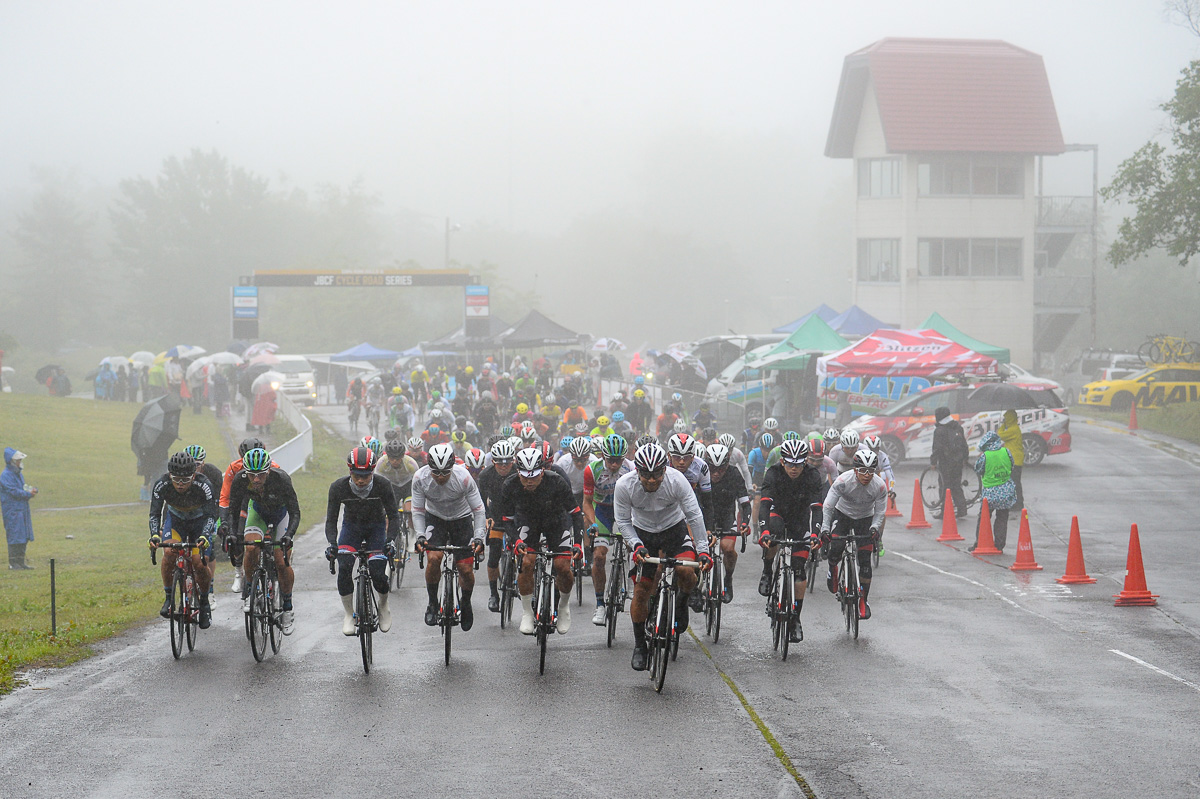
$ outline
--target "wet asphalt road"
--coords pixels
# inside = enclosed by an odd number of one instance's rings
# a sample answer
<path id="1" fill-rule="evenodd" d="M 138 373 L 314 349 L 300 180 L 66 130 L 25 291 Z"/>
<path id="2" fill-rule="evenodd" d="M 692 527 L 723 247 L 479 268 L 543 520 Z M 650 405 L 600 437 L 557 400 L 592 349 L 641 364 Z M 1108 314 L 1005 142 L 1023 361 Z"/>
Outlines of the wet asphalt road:
<path id="1" fill-rule="evenodd" d="M 720 642 L 684 640 L 662 696 L 628 666 L 632 636 L 625 618 L 613 650 L 577 607 L 571 632 L 551 639 L 546 674 L 539 677 L 534 641 L 499 626 L 476 599 L 476 629 L 456 637 L 451 665 L 443 666 L 440 635 L 420 621 L 424 598 L 414 571 L 394 600 L 394 629 L 376 640 L 375 670 L 363 675 L 356 640 L 339 635 L 340 606 L 321 553 L 324 536 L 307 533 L 298 542 L 297 629 L 274 658 L 254 664 L 232 594 L 220 594 L 213 627 L 202 633 L 196 652 L 172 661 L 165 623 L 153 623 L 104 646 L 104 654 L 69 668 L 32 675 L 31 685 L 0 701 L 0 797 L 279 794 L 302 797 L 384 788 L 402 796 L 617 796 L 636 792 L 685 796 L 802 796 L 804 785 L 823 797 L 1070 796 L 1195 796 L 1200 794 L 1200 646 L 1194 568 L 1198 560 L 1195 451 L 1167 452 L 1153 441 L 1075 422 L 1075 452 L 1026 471 L 1025 488 L 1040 572 L 1013 574 L 1014 522 L 1007 557 L 979 558 L 934 541 L 939 530 L 905 531 L 917 463 L 899 468 L 902 519 L 891 519 L 872 593 L 873 616 L 855 642 L 844 633 L 835 602 L 822 585 L 804 606 L 805 639 L 784 664 L 771 649 L 767 619 L 754 589 L 759 571 L 754 551 L 746 552 L 736 576 L 737 598 L 726 610 Z M 1121 590 L 1130 522 L 1138 522 L 1150 589 L 1161 596 L 1158 608 L 1113 608 L 1111 595 Z M 1086 566 L 1096 585 L 1060 586 L 1071 514 L 1080 515 Z M 803 786 L 790 776 L 721 674 L 733 682 L 802 776 Z M 204 762 L 204 779 L 166 763 Z M 217 583 L 228 588 L 227 566 Z"/>

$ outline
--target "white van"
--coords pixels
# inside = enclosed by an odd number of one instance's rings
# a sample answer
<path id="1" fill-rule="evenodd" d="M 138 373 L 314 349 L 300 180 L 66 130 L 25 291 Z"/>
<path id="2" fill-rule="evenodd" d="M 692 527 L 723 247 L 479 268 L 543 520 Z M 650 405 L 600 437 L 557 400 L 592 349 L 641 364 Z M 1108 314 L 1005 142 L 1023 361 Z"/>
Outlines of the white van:
<path id="1" fill-rule="evenodd" d="M 301 404 L 312 405 L 316 403 L 317 395 L 314 369 L 308 360 L 304 356 L 298 355 L 285 355 L 275 354 L 280 363 L 272 368 L 285 376 L 281 388 L 284 394 Z"/>
<path id="2" fill-rule="evenodd" d="M 706 394 L 710 399 L 744 405 L 751 414 L 762 415 L 769 392 L 775 383 L 777 371 L 769 366 L 765 369 L 745 366 L 746 356 L 737 358 L 708 383 Z M 751 350 L 746 354 L 753 360 L 761 357 L 776 346 L 776 343 L 769 343 Z"/>

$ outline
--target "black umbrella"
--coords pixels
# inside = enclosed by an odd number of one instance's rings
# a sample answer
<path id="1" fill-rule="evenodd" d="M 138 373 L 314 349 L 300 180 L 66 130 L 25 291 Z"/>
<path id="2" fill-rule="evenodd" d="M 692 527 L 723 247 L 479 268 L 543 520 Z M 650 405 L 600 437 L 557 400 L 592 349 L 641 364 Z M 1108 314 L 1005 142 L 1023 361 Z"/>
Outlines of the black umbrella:
<path id="1" fill-rule="evenodd" d="M 248 346 L 249 346 L 247 342 L 240 340 L 233 340 L 228 345 L 226 349 L 228 351 L 240 355 L 245 352 Z"/>
<path id="2" fill-rule="evenodd" d="M 56 370 L 61 369 L 59 365 L 49 364 L 40 368 L 35 374 L 35 378 L 38 383 L 44 383 L 53 375 Z"/>
<path id="3" fill-rule="evenodd" d="M 238 377 L 238 382 L 239 392 L 244 396 L 251 399 L 253 398 L 252 386 L 255 379 L 265 372 L 270 370 L 271 366 L 265 363 L 261 363 L 245 367 L 240 373 Z"/>
<path id="4" fill-rule="evenodd" d="M 179 396 L 173 393 L 145 403 L 133 421 L 131 436 L 131 449 L 140 455 L 155 450 L 167 451 L 177 438 L 182 404 Z"/>
<path id="5" fill-rule="evenodd" d="M 989 408 L 999 410 L 1025 408 L 1036 408 L 1039 404 L 1035 398 L 1026 389 L 1007 383 L 986 383 L 973 390 L 967 397 L 968 401 L 985 405 Z"/>
<path id="6" fill-rule="evenodd" d="M 100 368 L 94 368 L 87 373 L 84 378 L 87 381 L 94 381 L 100 372 Z"/>

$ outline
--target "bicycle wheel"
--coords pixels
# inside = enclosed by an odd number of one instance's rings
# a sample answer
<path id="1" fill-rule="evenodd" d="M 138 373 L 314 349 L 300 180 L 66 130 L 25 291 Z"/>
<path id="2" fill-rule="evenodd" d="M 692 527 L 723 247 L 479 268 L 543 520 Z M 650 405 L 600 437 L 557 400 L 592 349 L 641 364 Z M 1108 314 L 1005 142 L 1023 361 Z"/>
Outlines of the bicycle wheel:
<path id="1" fill-rule="evenodd" d="M 704 597 L 705 633 L 711 635 L 712 623 L 713 617 L 711 601 L 712 586 L 711 571 L 703 577 L 700 585 L 700 589 Z"/>
<path id="2" fill-rule="evenodd" d="M 713 627 L 711 635 L 714 644 L 719 641 L 724 600 L 724 578 L 722 574 L 718 583 L 719 587 L 715 593 L 715 597 L 709 600 L 713 603 Z M 720 552 L 717 559 L 721 558 Z M 714 572 L 716 568 L 714 564 Z"/>
<path id="3" fill-rule="evenodd" d="M 444 581 L 442 604 L 442 622 L 444 634 L 444 655 L 445 665 L 449 666 L 452 646 L 452 631 L 455 624 L 456 612 L 456 594 L 453 576 L 448 576 Z"/>
<path id="4" fill-rule="evenodd" d="M 188 611 L 185 617 L 185 636 L 188 652 L 194 651 L 198 627 L 198 616 L 200 601 L 194 577 L 188 577 L 185 582 L 185 586 L 188 597 Z"/>
<path id="5" fill-rule="evenodd" d="M 658 667 L 655 676 L 655 691 L 661 693 L 665 680 L 665 676 L 670 658 L 670 652 L 672 635 L 675 625 L 674 610 L 674 592 L 669 588 L 663 588 L 656 627 L 655 644 L 657 651 L 655 658 Z"/>
<path id="6" fill-rule="evenodd" d="M 574 580 L 578 606 L 582 608 L 583 602 L 583 577 L 585 573 L 586 560 L 578 560 L 574 568 L 575 576 Z"/>
<path id="7" fill-rule="evenodd" d="M 268 590 L 266 607 L 268 612 L 270 637 L 272 653 L 277 654 L 281 646 L 283 637 L 281 614 L 281 604 L 278 581 L 272 576 L 267 583 Z"/>
<path id="8" fill-rule="evenodd" d="M 355 610 L 358 621 L 357 630 L 360 643 L 361 656 L 365 674 L 369 673 L 373 663 L 372 633 L 373 619 L 371 615 L 368 580 L 360 573 L 356 578 L 355 595 Z"/>
<path id="9" fill-rule="evenodd" d="M 963 483 L 964 496 L 966 500 L 968 507 L 972 506 L 978 502 L 982 488 L 980 476 L 973 469 L 969 471 L 964 470 Z"/>
<path id="10" fill-rule="evenodd" d="M 855 604 L 857 600 L 851 587 L 851 570 L 848 557 L 842 556 L 839 577 L 839 598 L 842 604 L 842 610 L 845 622 L 846 632 L 850 632 L 851 622 L 851 605 Z"/>
<path id="11" fill-rule="evenodd" d="M 544 577 L 539 587 L 539 600 L 536 620 L 537 642 L 539 649 L 539 674 L 544 674 L 545 663 L 549 630 L 552 622 L 551 615 L 551 609 L 553 598 L 550 584 L 548 578 Z"/>
<path id="12" fill-rule="evenodd" d="M 847 618 L 850 632 L 855 640 L 858 636 L 859 626 L 859 584 L 856 557 L 847 557 L 847 564 L 846 568 L 848 583 L 850 587 L 850 600 L 847 604 Z"/>
<path id="13" fill-rule="evenodd" d="M 780 647 L 781 629 L 782 623 L 780 607 L 780 595 L 782 588 L 780 560 L 777 556 L 773 570 L 770 594 L 768 598 L 768 611 L 771 621 L 772 642 L 774 650 L 778 651 Z"/>
<path id="14" fill-rule="evenodd" d="M 778 614 L 781 618 L 781 660 L 786 661 L 788 656 L 790 640 L 790 626 L 794 610 L 794 590 L 793 577 L 789 570 L 785 570 L 783 577 L 783 585 L 780 594 L 780 609 Z"/>
<path id="15" fill-rule="evenodd" d="M 945 501 L 945 488 L 941 482 L 940 475 L 935 467 L 929 465 L 922 473 L 919 480 L 921 499 L 924 506 L 931 510 L 939 509 Z"/>
<path id="16" fill-rule="evenodd" d="M 506 551 L 502 551 L 499 566 L 498 588 L 500 599 L 500 625 L 502 629 L 507 627 L 511 610 L 510 593 L 511 571 L 511 555 Z"/>
<path id="17" fill-rule="evenodd" d="M 185 599 L 184 581 L 182 572 L 176 568 L 173 578 L 170 599 L 170 608 L 169 623 L 173 658 L 179 659 L 183 653 L 185 633 L 185 618 L 187 611 Z"/>
<path id="18" fill-rule="evenodd" d="M 399 589 L 403 582 L 409 555 L 408 550 L 408 535 L 406 530 L 402 528 L 396 539 L 395 544 L 397 548 L 397 554 L 392 563 L 392 576 L 395 589 Z"/>
<path id="19" fill-rule="evenodd" d="M 250 587 L 250 601 L 249 620 L 251 631 L 250 641 L 253 657 L 258 662 L 262 662 L 266 654 L 270 623 L 266 592 L 266 580 L 265 573 L 260 569 L 252 575 Z"/>
<path id="20" fill-rule="evenodd" d="M 805 565 L 806 582 L 810 590 L 815 583 L 820 561 L 819 549 L 814 549 L 810 551 L 809 556 Z"/>

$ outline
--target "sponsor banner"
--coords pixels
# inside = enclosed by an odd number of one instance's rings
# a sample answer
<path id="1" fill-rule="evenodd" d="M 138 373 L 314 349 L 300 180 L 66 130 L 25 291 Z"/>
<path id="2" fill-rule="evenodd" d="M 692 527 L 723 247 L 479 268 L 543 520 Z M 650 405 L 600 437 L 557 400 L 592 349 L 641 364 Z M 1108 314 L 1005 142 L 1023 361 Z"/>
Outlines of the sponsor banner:
<path id="1" fill-rule="evenodd" d="M 485 285 L 467 285 L 465 288 L 466 297 L 472 297 L 481 296 L 485 297 L 489 295 L 490 291 L 489 287 Z"/>
<path id="2" fill-rule="evenodd" d="M 489 305 L 489 296 L 478 296 L 466 295 L 465 300 L 466 306 L 471 307 L 476 307 L 481 306 L 485 307 Z"/>
<path id="3" fill-rule="evenodd" d="M 237 298 L 258 297 L 258 290 L 256 286 L 235 286 L 233 289 L 233 296 Z"/>
<path id="4" fill-rule="evenodd" d="M 258 318 L 258 307 L 233 307 L 233 318 Z"/>
<path id="5" fill-rule="evenodd" d="M 489 306 L 467 306 L 465 310 L 466 311 L 465 316 L 470 317 L 486 317 L 490 316 L 490 311 Z"/>
<path id="6" fill-rule="evenodd" d="M 236 308 L 258 308 L 258 297 L 235 296 L 233 299 L 233 306 Z"/>
<path id="7" fill-rule="evenodd" d="M 464 271 L 387 272 L 259 272 L 254 275 L 255 286 L 338 287 L 408 287 L 431 286 L 466 286 L 471 276 Z"/>

